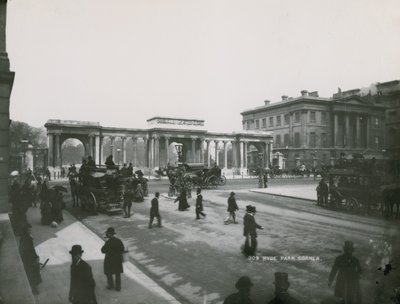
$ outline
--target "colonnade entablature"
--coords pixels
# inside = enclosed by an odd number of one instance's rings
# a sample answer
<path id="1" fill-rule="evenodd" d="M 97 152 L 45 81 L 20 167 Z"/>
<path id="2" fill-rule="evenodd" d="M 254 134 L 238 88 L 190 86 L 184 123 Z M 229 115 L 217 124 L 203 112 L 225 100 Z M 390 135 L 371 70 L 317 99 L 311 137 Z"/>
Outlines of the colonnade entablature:
<path id="1" fill-rule="evenodd" d="M 148 120 L 148 128 L 143 129 L 104 127 L 97 122 L 76 121 L 68 120 L 48 120 L 46 124 L 48 139 L 48 165 L 55 168 L 62 166 L 61 147 L 63 142 L 69 138 L 76 138 L 83 143 L 85 150 L 85 156 L 91 155 L 97 164 L 103 164 L 105 157 L 111 153 L 115 159 L 117 149 L 114 143 L 117 139 L 121 141 L 118 153 L 122 152 L 121 163 L 126 163 L 128 159 L 133 159 L 133 166 L 138 167 L 138 159 L 137 142 L 141 140 L 144 151 L 139 155 L 144 155 L 144 159 L 140 162 L 142 166 L 152 169 L 166 166 L 171 162 L 173 150 L 170 145 L 180 142 L 183 146 L 183 161 L 190 163 L 202 163 L 210 167 L 215 163 L 224 169 L 233 168 L 246 170 L 252 158 L 247 154 L 257 149 L 260 158 L 258 164 L 263 167 L 269 167 L 272 159 L 272 132 L 260 131 L 245 131 L 226 133 L 208 132 L 204 127 L 204 120 L 192 119 L 184 119 L 165 117 L 155 117 Z M 110 141 L 111 152 L 106 155 L 104 151 L 104 143 L 107 137 Z M 126 145 L 131 139 L 133 146 L 133 155 L 127 155 Z"/>

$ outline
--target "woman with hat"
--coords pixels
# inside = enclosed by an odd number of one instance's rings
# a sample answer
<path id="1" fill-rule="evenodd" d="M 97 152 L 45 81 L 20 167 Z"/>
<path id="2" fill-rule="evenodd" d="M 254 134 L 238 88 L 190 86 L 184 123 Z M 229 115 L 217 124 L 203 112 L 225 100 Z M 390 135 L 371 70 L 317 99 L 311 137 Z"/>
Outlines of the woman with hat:
<path id="1" fill-rule="evenodd" d="M 250 292 L 253 285 L 253 284 L 248 276 L 241 276 L 235 285 L 236 289 L 239 291 L 235 293 L 228 296 L 223 303 L 224 304 L 253 304 L 253 302 L 250 298 Z"/>
<path id="2" fill-rule="evenodd" d="M 115 237 L 116 232 L 113 227 L 109 227 L 106 232 L 106 236 L 108 239 L 103 246 L 100 251 L 105 254 L 104 265 L 104 272 L 107 277 L 108 284 L 107 289 L 114 289 L 115 286 L 115 290 L 120 291 L 121 289 L 121 273 L 123 273 L 123 258 L 124 246 L 121 240 Z M 113 275 L 115 275 L 115 285 L 114 282 Z"/>
<path id="3" fill-rule="evenodd" d="M 359 280 L 361 273 L 361 268 L 358 259 L 353 256 L 354 247 L 353 242 L 349 241 L 345 241 L 343 249 L 344 253 L 336 258 L 333 266 L 329 276 L 329 281 L 328 286 L 330 287 L 337 274 L 334 296 L 344 299 L 345 303 L 352 304 L 361 304 L 361 293 L 359 284 Z"/>
<path id="4" fill-rule="evenodd" d="M 82 260 L 82 255 L 83 251 L 81 245 L 73 245 L 69 252 L 72 258 L 71 271 L 71 276 L 69 296 L 69 301 L 75 304 L 96 304 L 97 302 L 95 294 L 95 283 L 90 265 L 86 262 Z"/>

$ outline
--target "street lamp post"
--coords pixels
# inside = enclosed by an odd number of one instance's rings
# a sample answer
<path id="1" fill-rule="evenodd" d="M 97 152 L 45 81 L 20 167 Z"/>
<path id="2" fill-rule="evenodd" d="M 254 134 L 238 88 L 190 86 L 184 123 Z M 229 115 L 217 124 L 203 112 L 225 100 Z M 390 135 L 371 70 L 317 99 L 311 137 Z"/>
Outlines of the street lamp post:
<path id="1" fill-rule="evenodd" d="M 178 164 L 182 162 L 181 157 L 182 159 L 182 156 L 183 144 L 179 143 L 176 143 L 175 146 L 176 152 L 177 150 L 178 158 Z"/>
<path id="2" fill-rule="evenodd" d="M 118 148 L 117 151 L 117 165 L 119 166 L 120 165 L 119 162 L 120 157 L 119 157 L 121 149 Z"/>

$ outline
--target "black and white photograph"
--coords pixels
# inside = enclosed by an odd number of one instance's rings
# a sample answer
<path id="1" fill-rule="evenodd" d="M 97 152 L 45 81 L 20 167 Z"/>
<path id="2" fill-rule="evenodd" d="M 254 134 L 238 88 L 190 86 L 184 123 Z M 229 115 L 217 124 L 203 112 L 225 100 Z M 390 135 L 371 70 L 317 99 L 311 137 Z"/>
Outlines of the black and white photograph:
<path id="1" fill-rule="evenodd" d="M 0 304 L 400 304 L 400 2 L 396 0 L 203 0 L 0 0 Z"/>

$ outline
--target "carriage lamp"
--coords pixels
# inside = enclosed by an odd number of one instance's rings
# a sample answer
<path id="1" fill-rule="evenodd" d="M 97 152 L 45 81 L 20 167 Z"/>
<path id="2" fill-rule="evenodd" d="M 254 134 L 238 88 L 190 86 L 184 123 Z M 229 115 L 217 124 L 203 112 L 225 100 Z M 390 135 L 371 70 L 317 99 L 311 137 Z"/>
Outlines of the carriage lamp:
<path id="1" fill-rule="evenodd" d="M 182 162 L 181 161 L 183 146 L 184 145 L 180 143 L 176 143 L 175 146 L 176 152 L 177 150 L 178 158 L 178 163 Z"/>

